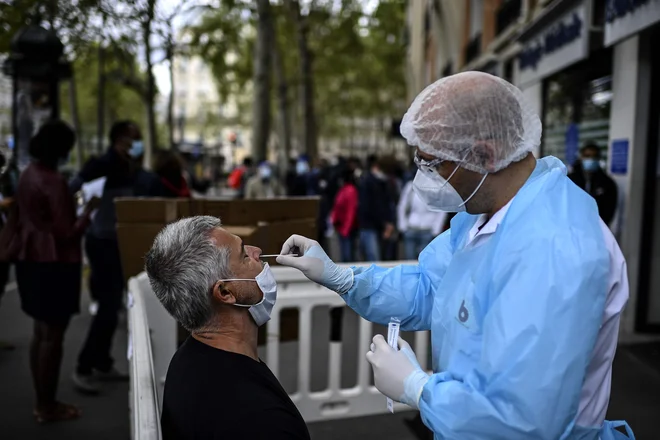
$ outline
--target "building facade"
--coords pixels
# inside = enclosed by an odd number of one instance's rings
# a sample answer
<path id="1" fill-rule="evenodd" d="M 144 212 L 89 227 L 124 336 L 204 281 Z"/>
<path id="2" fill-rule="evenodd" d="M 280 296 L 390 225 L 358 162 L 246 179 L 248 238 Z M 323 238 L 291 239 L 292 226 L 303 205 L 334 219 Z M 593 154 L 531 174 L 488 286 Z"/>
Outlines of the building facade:
<path id="1" fill-rule="evenodd" d="M 204 155 L 209 157 L 225 156 L 225 166 L 229 169 L 251 151 L 251 131 L 244 117 L 250 113 L 241 112 L 240 105 L 236 97 L 231 96 L 223 100 L 219 95 L 210 67 L 199 56 L 177 56 L 174 60 L 173 79 L 174 107 L 174 139 L 181 150 Z"/>
<path id="2" fill-rule="evenodd" d="M 408 3 L 408 87 L 410 99 L 435 80 L 454 73 L 471 70 L 484 71 L 501 77 L 518 86 L 541 117 L 543 124 L 543 138 L 536 156 L 554 155 L 571 166 L 577 158 L 580 147 L 589 142 L 597 143 L 603 154 L 603 166 L 618 184 L 619 202 L 616 218 L 610 226 L 617 237 L 627 261 L 630 284 L 630 301 L 622 320 L 622 329 L 628 333 L 660 331 L 660 239 L 660 156 L 658 152 L 660 124 L 660 51 L 653 44 L 660 41 L 660 0 L 618 1 L 614 0 L 416 0 Z"/>

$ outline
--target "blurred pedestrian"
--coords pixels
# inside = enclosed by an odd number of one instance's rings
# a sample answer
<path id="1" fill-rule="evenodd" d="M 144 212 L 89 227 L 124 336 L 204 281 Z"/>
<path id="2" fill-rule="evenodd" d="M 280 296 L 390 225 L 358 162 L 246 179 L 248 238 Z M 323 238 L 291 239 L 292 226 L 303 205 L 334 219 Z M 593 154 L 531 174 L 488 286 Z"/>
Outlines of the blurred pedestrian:
<path id="1" fill-rule="evenodd" d="M 245 192 L 245 199 L 271 199 L 277 197 L 285 196 L 285 190 L 276 177 L 273 172 L 272 166 L 268 162 L 264 161 L 258 167 L 256 175 L 252 176 L 247 182 Z"/>
<path id="2" fill-rule="evenodd" d="M 89 160 L 70 184 L 74 192 L 81 188 L 82 183 L 106 177 L 100 204 L 85 238 L 85 249 L 90 265 L 89 287 L 91 296 L 98 304 L 98 310 L 91 323 L 87 337 L 78 358 L 78 364 L 72 378 L 77 390 L 94 395 L 100 391 L 97 380 L 128 380 L 128 374 L 120 373 L 114 366 L 114 361 L 111 355 L 112 342 L 118 323 L 118 316 L 121 309 L 125 285 L 119 250 L 116 225 L 115 197 L 158 196 L 161 190 L 161 183 L 156 175 L 143 169 L 141 164 L 144 151 L 141 132 L 137 124 L 127 120 L 114 123 L 109 132 L 110 147 L 103 156 Z"/>
<path id="3" fill-rule="evenodd" d="M 573 171 L 569 174 L 569 178 L 578 186 L 592 196 L 596 201 L 601 219 L 609 226 L 615 215 L 618 200 L 617 187 L 615 181 L 600 167 L 601 155 L 600 148 L 594 143 L 588 143 L 581 149 L 580 158 L 574 165 Z"/>
<path id="4" fill-rule="evenodd" d="M 359 199 L 354 173 L 351 169 L 346 168 L 342 177 L 343 184 L 336 197 L 331 215 L 331 221 L 339 237 L 341 257 L 341 262 L 352 262 L 356 261 L 355 248 L 355 243 L 357 238 L 358 226 L 357 218 Z"/>
<path id="5" fill-rule="evenodd" d="M 361 180 L 359 187 L 359 198 L 358 219 L 360 227 L 359 236 L 361 251 L 366 261 L 380 261 L 383 247 L 383 240 L 389 239 L 394 232 L 394 213 L 391 207 L 391 194 L 388 188 L 387 177 L 383 172 L 376 156 L 371 155 L 367 162 L 368 170 Z"/>
<path id="6" fill-rule="evenodd" d="M 16 197 L 18 212 L 18 233 L 14 236 L 18 242 L 16 260 L 16 277 L 23 311 L 35 320 L 30 350 L 30 363 L 36 396 L 35 418 L 40 423 L 73 419 L 80 416 L 80 410 L 74 406 L 58 402 L 56 396 L 63 350 L 63 337 L 72 316 L 79 312 L 81 281 L 81 238 L 90 221 L 90 215 L 99 199 L 94 199 L 87 205 L 81 217 L 76 218 L 74 199 L 69 190 L 66 179 L 58 172 L 58 165 L 66 160 L 75 142 L 75 135 L 72 129 L 63 122 L 58 120 L 45 123 L 30 142 L 29 151 L 32 161 L 20 177 Z"/>
<path id="7" fill-rule="evenodd" d="M 407 260 L 416 260 L 421 252 L 435 237 L 441 233 L 445 223 L 448 214 L 445 212 L 434 212 L 429 210 L 426 203 L 415 193 L 412 182 L 408 182 L 404 187 L 398 206 L 397 212 L 398 222 L 398 230 L 403 234 L 404 250 L 404 258 Z"/>
<path id="8" fill-rule="evenodd" d="M 0 153 L 0 172 L 4 170 L 0 177 L 0 235 L 6 226 L 11 227 L 8 223 L 11 211 L 15 207 L 14 200 L 15 190 L 11 175 L 13 164 L 8 164 L 9 159 Z M 6 288 L 9 278 L 11 263 L 7 258 L 0 258 L 0 300 L 1 300 Z M 11 343 L 4 340 L 0 340 L 0 350 L 12 350 L 16 347 Z M 3 235 L 9 240 L 14 231 L 6 230 Z M 5 246 L 4 240 L 0 240 L 0 246 Z M 15 218 L 11 220 L 15 222 Z"/>
<path id="9" fill-rule="evenodd" d="M 291 179 L 290 186 L 288 189 L 288 196 L 305 196 L 309 195 L 309 180 L 310 168 L 307 156 L 301 155 L 295 163 L 295 174 Z"/>
<path id="10" fill-rule="evenodd" d="M 159 177 L 161 185 L 161 196 L 171 198 L 191 198 L 191 193 L 188 184 L 183 174 L 183 164 L 179 155 L 170 150 L 159 150 L 155 155 L 154 170 L 155 174 Z"/>

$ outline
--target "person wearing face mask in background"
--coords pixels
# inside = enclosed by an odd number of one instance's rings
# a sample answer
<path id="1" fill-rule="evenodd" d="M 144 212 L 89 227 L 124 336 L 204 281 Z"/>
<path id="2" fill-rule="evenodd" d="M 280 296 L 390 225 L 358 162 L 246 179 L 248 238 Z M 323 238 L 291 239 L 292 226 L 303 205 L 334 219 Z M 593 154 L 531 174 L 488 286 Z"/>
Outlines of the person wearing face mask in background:
<path id="1" fill-rule="evenodd" d="M 285 190 L 276 177 L 270 164 L 266 161 L 261 163 L 257 169 L 257 173 L 248 180 L 245 189 L 245 199 L 271 199 L 277 197 L 285 196 Z"/>
<path id="2" fill-rule="evenodd" d="M 394 204 L 392 194 L 389 188 L 386 174 L 382 171 L 380 163 L 375 155 L 367 157 L 367 172 L 362 176 L 358 187 L 359 192 L 358 222 L 360 227 L 359 236 L 360 249 L 363 257 L 366 261 L 380 261 L 384 242 L 390 238 L 394 232 Z"/>
<path id="3" fill-rule="evenodd" d="M 551 156 L 536 160 L 531 152 L 540 145 L 541 121 L 520 90 L 502 79 L 482 72 L 465 72 L 438 80 L 419 94 L 403 118 L 400 131 L 410 146 L 415 147 L 416 174 L 412 187 L 431 211 L 457 212 L 450 229 L 432 241 L 419 256 L 419 264 L 384 268 L 376 266 L 347 268 L 335 265 L 315 241 L 295 235 L 286 241 L 276 262 L 299 269 L 311 280 L 339 293 L 348 305 L 367 320 L 385 325 L 397 318 L 403 331 L 431 331 L 433 374 L 422 369 L 412 348 L 400 338 L 396 349 L 377 334 L 366 357 L 373 367 L 375 385 L 385 396 L 420 410 L 423 423 L 434 432 L 436 439 L 541 439 L 610 440 L 635 437 L 626 423 L 605 421 L 610 392 L 612 364 L 617 344 L 620 315 L 629 297 L 625 260 L 607 225 L 600 219 L 595 201 L 568 179 L 564 163 Z M 617 431 L 615 427 L 625 428 L 629 437 Z"/>
<path id="4" fill-rule="evenodd" d="M 214 439 L 259 440 L 310 439 L 307 427 L 296 407 L 269 368 L 259 359 L 257 350 L 258 328 L 268 322 L 277 297 L 277 285 L 269 266 L 260 260 L 261 249 L 245 245 L 241 239 L 222 228 L 220 219 L 208 216 L 199 216 L 180 220 L 167 226 L 159 233 L 145 259 L 145 267 L 153 292 L 170 314 L 191 334 L 174 355 L 168 368 L 163 399 L 161 423 L 163 440 Z"/>
<path id="5" fill-rule="evenodd" d="M 615 181 L 600 167 L 601 155 L 600 147 L 593 143 L 588 143 L 580 151 L 580 160 L 574 164 L 573 171 L 569 174 L 569 178 L 578 186 L 584 190 L 596 200 L 600 217 L 607 225 L 611 224 L 615 214 L 618 200 L 617 187 Z"/>
<path id="6" fill-rule="evenodd" d="M 89 291 L 91 296 L 98 304 L 97 312 L 93 319 L 87 336 L 78 358 L 78 364 L 73 375 L 73 383 L 79 391 L 93 395 L 100 391 L 98 381 L 128 380 L 128 376 L 116 370 L 110 353 L 113 339 L 118 322 L 118 314 L 121 308 L 125 288 L 116 230 L 116 215 L 114 201 L 116 197 L 147 196 L 160 196 L 162 186 L 158 176 L 141 168 L 144 146 L 140 129 L 134 122 L 126 120 L 113 123 L 109 134 L 110 146 L 103 156 L 90 159 L 70 183 L 71 192 L 77 192 L 83 184 L 102 177 L 106 178 L 99 208 L 94 217 L 85 237 L 85 249 L 90 265 Z"/>

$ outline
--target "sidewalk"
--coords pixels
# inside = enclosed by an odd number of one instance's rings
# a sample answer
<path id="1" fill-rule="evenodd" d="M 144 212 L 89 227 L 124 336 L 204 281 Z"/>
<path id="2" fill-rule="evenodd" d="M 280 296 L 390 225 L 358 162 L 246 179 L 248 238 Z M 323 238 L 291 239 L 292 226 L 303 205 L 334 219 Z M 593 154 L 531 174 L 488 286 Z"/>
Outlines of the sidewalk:
<path id="1" fill-rule="evenodd" d="M 6 292 L 0 305 L 0 338 L 12 342 L 17 348 L 13 351 L 0 351 L 0 438 L 8 440 L 125 440 L 129 439 L 128 383 L 106 384 L 102 395 L 95 397 L 83 396 L 73 389 L 70 376 L 90 323 L 87 295 L 83 292 L 82 313 L 73 319 L 66 335 L 64 356 L 60 378 L 60 383 L 58 396 L 61 401 L 78 405 L 84 413 L 79 420 L 41 426 L 36 423 L 32 414 L 33 406 L 33 397 L 28 357 L 28 352 L 31 335 L 32 322 L 21 310 L 17 291 L 13 289 Z M 122 319 L 115 340 L 114 357 L 120 370 L 127 371 L 126 352 L 126 326 Z"/>

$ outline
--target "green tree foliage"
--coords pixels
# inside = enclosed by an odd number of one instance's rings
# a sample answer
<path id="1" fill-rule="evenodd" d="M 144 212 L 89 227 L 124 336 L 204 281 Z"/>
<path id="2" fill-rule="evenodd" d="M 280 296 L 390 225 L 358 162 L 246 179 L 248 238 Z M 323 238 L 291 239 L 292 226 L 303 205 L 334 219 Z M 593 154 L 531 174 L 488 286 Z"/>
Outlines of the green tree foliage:
<path id="1" fill-rule="evenodd" d="M 79 134 L 83 147 L 83 152 L 87 155 L 101 152 L 107 145 L 97 146 L 96 141 L 98 80 L 98 51 L 93 48 L 80 54 L 73 64 L 73 70 L 77 88 L 78 106 L 78 111 L 82 133 Z M 122 119 L 130 119 L 136 121 L 144 128 L 145 112 L 145 105 L 143 100 L 135 91 L 116 81 L 105 81 L 105 120 L 104 126 L 108 129 L 113 122 Z M 129 60 L 138 71 L 137 63 L 134 57 L 120 50 L 107 50 L 105 62 L 107 71 L 120 71 L 126 68 L 126 64 Z M 64 82 L 61 88 L 62 119 L 71 120 L 70 102 L 68 98 L 68 82 Z"/>
<path id="2" fill-rule="evenodd" d="M 314 0 L 304 12 L 309 23 L 308 44 L 313 57 L 315 104 L 319 133 L 324 136 L 338 135 L 345 131 L 348 119 L 387 118 L 399 115 L 405 105 L 405 77 L 404 73 L 405 49 L 403 34 L 405 23 L 405 2 L 401 0 L 381 0 L 371 15 L 365 12 L 362 0 Z M 218 8 L 205 13 L 199 23 L 189 29 L 192 36 L 191 45 L 212 68 L 221 97 L 225 98 L 230 94 L 241 97 L 250 91 L 250 83 L 252 78 L 255 22 L 253 2 L 245 0 L 225 0 Z M 276 16 L 276 34 L 289 84 L 290 103 L 298 102 L 300 75 L 295 29 L 291 22 L 290 15 L 281 2 L 274 2 L 272 11 Z M 301 119 L 300 109 L 297 105 L 292 117 L 299 127 Z"/>

